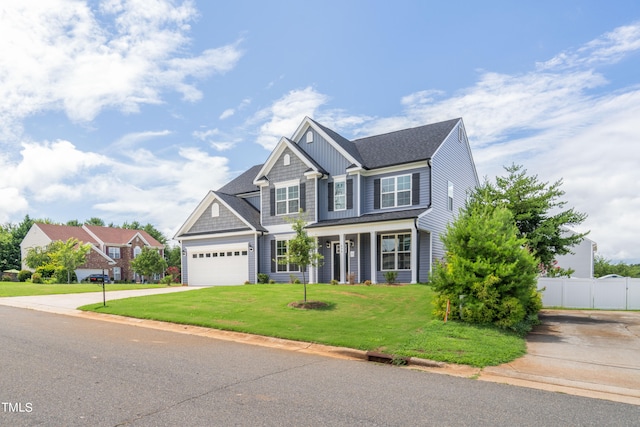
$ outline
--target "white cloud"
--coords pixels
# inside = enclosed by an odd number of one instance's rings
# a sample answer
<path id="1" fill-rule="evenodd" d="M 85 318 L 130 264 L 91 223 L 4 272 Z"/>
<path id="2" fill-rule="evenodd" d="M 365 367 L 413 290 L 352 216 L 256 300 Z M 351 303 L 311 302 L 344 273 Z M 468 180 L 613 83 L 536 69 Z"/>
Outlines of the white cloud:
<path id="1" fill-rule="evenodd" d="M 234 115 L 235 113 L 235 109 L 227 109 L 223 111 L 223 112 L 219 117 L 220 120 L 224 120 Z"/>
<path id="2" fill-rule="evenodd" d="M 187 1 L 177 5 L 167 0 L 139 1 L 104 1 L 98 9 L 89 2 L 69 0 L 9 2 L 0 14 L 0 27 L 4 30 L 0 41 L 0 98 L 4 100 L 0 106 L 0 125 L 6 137 L 19 135 L 23 118 L 47 111 L 63 111 L 71 120 L 83 122 L 91 121 L 106 107 L 128 112 L 137 112 L 141 104 L 158 104 L 162 102 L 161 92 L 167 90 L 178 91 L 186 101 L 196 101 L 202 96 L 192 82 L 193 78 L 200 78 L 215 73 L 223 73 L 233 68 L 242 55 L 237 43 L 214 49 L 209 49 L 196 56 L 189 57 L 181 56 L 189 42 L 189 24 L 197 15 L 192 2 Z M 113 19 L 114 25 L 105 24 Z"/>

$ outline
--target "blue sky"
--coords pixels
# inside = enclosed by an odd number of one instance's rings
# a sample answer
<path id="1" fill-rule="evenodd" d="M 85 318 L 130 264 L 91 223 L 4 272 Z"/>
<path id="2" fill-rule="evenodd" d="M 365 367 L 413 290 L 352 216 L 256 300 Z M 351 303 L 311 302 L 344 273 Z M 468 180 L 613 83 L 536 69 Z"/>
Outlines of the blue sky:
<path id="1" fill-rule="evenodd" d="M 123 1 L 28 0 L 0 6 L 0 193 L 0 222 L 19 222 L 26 215 L 62 222 L 99 217 L 109 223 L 150 222 L 171 237 L 210 189 L 216 189 L 248 167 L 263 162 L 281 136 L 290 137 L 304 116 L 309 116 L 350 139 L 460 117 L 464 119 L 480 177 L 492 179 L 514 161 L 547 183 L 563 179 L 564 201 L 590 217 L 578 230 L 591 230 L 590 238 L 598 243 L 598 254 L 614 260 L 640 262 L 640 221 L 635 220 L 640 208 L 640 2 L 634 1 L 422 1 L 226 2 L 149 0 Z"/>

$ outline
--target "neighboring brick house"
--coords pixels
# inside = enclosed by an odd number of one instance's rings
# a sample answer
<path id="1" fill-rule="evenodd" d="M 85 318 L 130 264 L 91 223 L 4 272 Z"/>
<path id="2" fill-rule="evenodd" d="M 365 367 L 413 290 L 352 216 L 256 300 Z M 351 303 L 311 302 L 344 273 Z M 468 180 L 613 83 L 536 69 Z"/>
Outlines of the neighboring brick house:
<path id="1" fill-rule="evenodd" d="M 143 247 L 147 246 L 158 250 L 164 256 L 164 246 L 144 230 L 137 230 L 89 225 L 77 226 L 72 226 L 35 223 L 31 228 L 21 243 L 21 251 L 23 268 L 27 268 L 24 261 L 29 248 L 46 246 L 53 241 L 66 241 L 70 238 L 75 238 L 84 244 L 88 243 L 92 245 L 91 251 L 87 256 L 86 262 L 75 271 L 79 281 L 92 274 L 105 272 L 112 280 L 135 281 L 139 279 L 131 269 L 130 264 L 131 260 L 141 252 Z"/>
<path id="2" fill-rule="evenodd" d="M 279 282 L 286 282 L 301 275 L 297 266 L 281 263 L 293 234 L 288 218 L 297 216 L 299 209 L 304 212 L 308 234 L 315 238 L 324 262 L 319 268 L 311 268 L 308 275 L 310 282 L 383 282 L 387 271 L 397 271 L 397 281 L 408 283 L 427 282 L 433 263 L 445 256 L 440 237 L 479 182 L 462 118 L 355 140 L 350 140 L 309 118 L 305 118 L 291 138 L 282 138 L 263 164 L 254 166 L 218 190 L 209 192 L 174 236 L 182 246 L 182 281 L 191 285 L 226 285 L 257 281 L 260 272 Z"/>

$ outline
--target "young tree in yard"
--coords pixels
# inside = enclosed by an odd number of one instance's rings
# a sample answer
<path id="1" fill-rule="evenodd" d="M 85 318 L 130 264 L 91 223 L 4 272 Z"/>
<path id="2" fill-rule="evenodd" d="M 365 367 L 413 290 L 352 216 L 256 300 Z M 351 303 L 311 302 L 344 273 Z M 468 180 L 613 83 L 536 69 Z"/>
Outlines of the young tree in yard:
<path id="1" fill-rule="evenodd" d="M 30 268 L 35 269 L 42 267 L 47 267 L 51 270 L 59 272 L 66 272 L 67 283 L 71 283 L 71 274 L 77 267 L 85 263 L 87 254 L 89 253 L 91 246 L 90 244 L 81 245 L 78 240 L 74 238 L 70 238 L 66 242 L 58 241 L 52 242 L 44 248 L 40 247 L 29 248 L 25 260 L 26 265 Z"/>
<path id="2" fill-rule="evenodd" d="M 451 306 L 449 317 L 470 323 L 495 325 L 525 334 L 537 320 L 537 314 L 541 306 L 541 298 L 536 289 L 537 262 L 526 246 L 526 240 L 519 237 L 511 212 L 503 206 L 495 207 L 483 200 L 472 198 L 461 212 L 456 221 L 449 225 L 442 239 L 447 251 L 444 262 L 436 265 L 430 281 L 438 294 L 435 313 L 444 318 L 449 301 Z"/>
<path id="3" fill-rule="evenodd" d="M 86 256 L 89 252 L 92 244 L 87 244 L 81 245 L 77 238 L 71 238 L 66 241 L 67 242 L 57 241 L 52 242 L 49 246 L 50 257 L 53 264 L 59 269 L 64 269 L 67 274 L 67 283 L 71 283 L 71 273 L 78 267 L 86 262 Z"/>
<path id="4" fill-rule="evenodd" d="M 306 280 L 305 272 L 308 266 L 318 267 L 324 257 L 317 252 L 317 247 L 315 238 L 308 236 L 305 229 L 306 223 L 301 211 L 297 218 L 289 220 L 295 233 L 295 237 L 288 241 L 287 251 L 284 257 L 278 261 L 281 264 L 294 264 L 299 266 L 303 278 L 304 298 L 304 302 L 307 303 Z"/>
<path id="5" fill-rule="evenodd" d="M 501 205 L 507 208 L 512 214 L 518 229 L 518 236 L 525 239 L 528 247 L 539 261 L 543 270 L 548 270 L 554 268 L 553 262 L 558 255 L 563 255 L 571 252 L 571 247 L 580 243 L 588 233 L 579 233 L 571 234 L 563 232 L 566 226 L 579 225 L 586 219 L 587 215 L 583 213 L 577 212 L 573 209 L 562 210 L 567 203 L 560 198 L 566 193 L 560 189 L 563 180 L 559 180 L 551 184 L 544 182 L 539 182 L 537 176 L 528 176 L 526 170 L 520 165 L 513 164 L 505 169 L 508 175 L 504 177 L 497 177 L 495 185 L 485 182 L 476 192 L 476 196 L 487 200 L 495 206 Z"/>
<path id="6" fill-rule="evenodd" d="M 155 274 L 160 274 L 164 272 L 167 267 L 167 263 L 157 250 L 147 247 L 143 247 L 142 252 L 132 260 L 130 264 L 133 270 L 137 273 L 148 278 L 153 276 Z"/>

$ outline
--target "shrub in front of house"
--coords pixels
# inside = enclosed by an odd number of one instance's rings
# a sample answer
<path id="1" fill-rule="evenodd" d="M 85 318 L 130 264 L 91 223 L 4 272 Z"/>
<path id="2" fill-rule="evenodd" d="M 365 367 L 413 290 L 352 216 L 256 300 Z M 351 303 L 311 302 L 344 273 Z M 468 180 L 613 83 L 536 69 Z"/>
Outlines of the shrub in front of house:
<path id="1" fill-rule="evenodd" d="M 22 270 L 18 273 L 17 278 L 19 282 L 25 282 L 32 277 L 32 272 L 28 270 Z"/>
<path id="2" fill-rule="evenodd" d="M 386 271 L 384 274 L 385 279 L 388 285 L 391 285 L 396 283 L 398 273 L 395 271 Z"/>
<path id="3" fill-rule="evenodd" d="M 39 284 L 43 283 L 42 274 L 37 272 L 35 274 L 34 272 L 31 278 L 32 283 Z"/>

